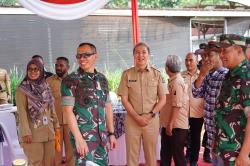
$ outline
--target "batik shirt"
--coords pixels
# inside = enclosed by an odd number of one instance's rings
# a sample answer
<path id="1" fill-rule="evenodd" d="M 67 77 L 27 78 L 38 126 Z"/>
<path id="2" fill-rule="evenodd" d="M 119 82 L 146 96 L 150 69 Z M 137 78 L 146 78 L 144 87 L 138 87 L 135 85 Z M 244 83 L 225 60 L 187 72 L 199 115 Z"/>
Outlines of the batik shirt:
<path id="1" fill-rule="evenodd" d="M 205 129 L 207 132 L 207 139 L 208 137 L 207 144 L 207 148 L 211 149 L 214 141 L 215 130 L 214 117 L 214 110 L 216 98 L 219 94 L 221 88 L 222 82 L 223 81 L 225 76 L 228 71 L 229 70 L 223 67 L 221 67 L 215 71 L 211 72 L 208 73 L 208 74 L 203 81 L 201 87 L 196 89 L 193 83 L 192 90 L 193 96 L 196 98 L 204 98 L 205 102 L 204 110 L 204 121 Z"/>
<path id="2" fill-rule="evenodd" d="M 104 75 L 100 73 L 95 70 L 94 73 L 89 73 L 85 72 L 79 68 L 77 71 L 67 76 L 62 82 L 61 87 L 62 101 L 62 105 L 67 106 L 73 106 L 73 112 L 75 115 L 77 121 L 78 127 L 83 137 L 86 142 L 95 142 L 101 140 L 101 144 L 106 147 L 107 139 L 107 135 L 105 119 L 105 105 L 108 101 L 108 84 L 107 80 Z M 74 139 L 71 133 L 71 139 L 74 146 Z M 91 147 L 88 148 L 92 149 Z"/>
<path id="3" fill-rule="evenodd" d="M 217 154 L 221 156 L 224 161 L 224 165 L 233 165 L 236 158 L 239 154 L 244 139 L 245 127 L 246 129 L 247 118 L 250 117 L 250 67 L 249 63 L 245 60 L 240 64 L 231 70 L 226 76 L 223 82 L 220 94 L 217 99 L 216 104 L 215 110 L 216 134 L 215 145 Z"/>

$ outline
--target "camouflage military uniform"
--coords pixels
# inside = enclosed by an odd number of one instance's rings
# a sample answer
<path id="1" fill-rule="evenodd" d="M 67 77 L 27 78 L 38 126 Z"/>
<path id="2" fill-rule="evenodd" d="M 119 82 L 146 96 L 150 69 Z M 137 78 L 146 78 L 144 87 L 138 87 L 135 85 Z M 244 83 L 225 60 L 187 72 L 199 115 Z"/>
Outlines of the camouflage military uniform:
<path id="1" fill-rule="evenodd" d="M 245 59 L 243 62 L 233 69 L 226 75 L 225 79 L 222 84 L 221 92 L 217 99 L 216 104 L 215 111 L 216 115 L 215 116 L 216 126 L 215 151 L 224 161 L 224 165 L 229 166 L 234 166 L 235 158 L 238 156 L 243 142 L 245 129 L 246 127 L 247 117 L 250 117 L 250 74 L 249 63 Z"/>
<path id="2" fill-rule="evenodd" d="M 76 117 L 79 129 L 84 139 L 87 143 L 89 150 L 86 158 L 79 155 L 76 150 L 75 141 L 73 136 L 71 133 L 71 142 L 73 146 L 76 159 L 76 166 L 85 166 L 86 161 L 89 160 L 94 162 L 102 166 L 108 165 L 107 150 L 107 134 L 105 118 L 105 113 L 104 109 L 109 97 L 108 94 L 108 83 L 104 75 L 96 71 L 96 69 L 94 73 L 88 73 L 79 68 L 77 71 L 71 74 L 64 79 L 63 79 L 61 87 L 62 101 L 62 105 L 70 105 L 74 106 L 73 111 Z"/>

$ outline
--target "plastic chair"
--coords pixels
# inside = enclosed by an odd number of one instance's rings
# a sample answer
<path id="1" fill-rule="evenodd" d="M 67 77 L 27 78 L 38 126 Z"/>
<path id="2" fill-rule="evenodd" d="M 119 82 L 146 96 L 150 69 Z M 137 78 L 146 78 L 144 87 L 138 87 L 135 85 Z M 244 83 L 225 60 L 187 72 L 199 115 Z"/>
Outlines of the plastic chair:
<path id="1" fill-rule="evenodd" d="M 8 166 L 12 165 L 12 161 L 16 159 L 27 159 L 24 153 L 22 148 L 20 146 L 17 134 L 16 122 L 14 114 L 12 113 L 1 111 L 0 112 L 0 127 L 2 128 L 2 132 L 4 137 L 4 141 L 2 144 L 2 150 L 0 147 L 0 154 L 4 155 L 3 156 L 3 158 L 0 158 L 0 164 L 3 164 L 4 166 Z"/>

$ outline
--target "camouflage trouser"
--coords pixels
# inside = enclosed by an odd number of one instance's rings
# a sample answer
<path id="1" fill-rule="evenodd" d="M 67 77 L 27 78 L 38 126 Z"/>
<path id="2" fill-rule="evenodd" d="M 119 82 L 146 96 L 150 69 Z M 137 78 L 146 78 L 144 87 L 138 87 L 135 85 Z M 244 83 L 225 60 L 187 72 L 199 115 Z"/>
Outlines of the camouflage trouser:
<path id="1" fill-rule="evenodd" d="M 77 153 L 76 148 L 74 148 L 75 164 L 77 166 L 86 166 L 86 161 L 91 161 L 99 165 L 100 166 L 108 166 L 108 155 L 107 146 L 104 147 L 102 144 L 94 142 L 87 142 L 88 148 L 89 148 L 89 152 L 86 157 L 83 157 L 78 154 L 80 153 Z"/>

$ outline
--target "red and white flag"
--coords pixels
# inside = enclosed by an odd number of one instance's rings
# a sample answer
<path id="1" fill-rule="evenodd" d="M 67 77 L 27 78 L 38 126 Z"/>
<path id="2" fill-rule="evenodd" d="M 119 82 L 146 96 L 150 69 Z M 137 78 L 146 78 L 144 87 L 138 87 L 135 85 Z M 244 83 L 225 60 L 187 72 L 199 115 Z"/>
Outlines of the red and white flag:
<path id="1" fill-rule="evenodd" d="M 18 0 L 21 5 L 31 11 L 41 16 L 52 19 L 59 20 L 69 20 L 78 19 L 82 17 L 86 16 L 92 12 L 104 6 L 109 0 Z"/>

